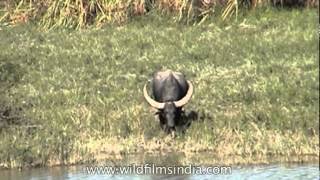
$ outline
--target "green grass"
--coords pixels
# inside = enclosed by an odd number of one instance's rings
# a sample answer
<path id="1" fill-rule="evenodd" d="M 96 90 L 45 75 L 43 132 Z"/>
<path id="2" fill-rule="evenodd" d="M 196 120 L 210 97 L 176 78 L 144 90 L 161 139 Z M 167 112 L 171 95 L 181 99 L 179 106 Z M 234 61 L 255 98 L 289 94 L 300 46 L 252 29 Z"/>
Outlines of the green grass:
<path id="1" fill-rule="evenodd" d="M 238 21 L 226 24 L 214 18 L 199 26 L 187 26 L 174 22 L 169 18 L 152 14 L 148 16 L 137 18 L 122 26 L 107 26 L 101 29 L 72 30 L 58 29 L 47 32 L 37 30 L 34 26 L 26 25 L 11 27 L 0 26 L 0 105 L 0 165 L 4 167 L 16 167 L 30 165 L 46 165 L 85 162 L 100 159 L 104 157 L 145 151 L 154 153 L 165 150 L 193 154 L 204 151 L 212 152 L 217 156 L 239 155 L 243 157 L 274 155 L 289 157 L 293 155 L 312 155 L 318 158 L 319 146 L 319 76 L 317 14 L 316 10 L 282 10 L 266 9 L 255 12 L 245 17 L 239 17 Z M 155 70 L 170 69 L 183 72 L 194 83 L 195 93 L 190 103 L 184 108 L 188 111 L 193 110 L 199 112 L 199 119 L 193 122 L 185 135 L 179 134 L 175 140 L 167 137 L 161 130 L 142 94 L 142 88 Z"/>

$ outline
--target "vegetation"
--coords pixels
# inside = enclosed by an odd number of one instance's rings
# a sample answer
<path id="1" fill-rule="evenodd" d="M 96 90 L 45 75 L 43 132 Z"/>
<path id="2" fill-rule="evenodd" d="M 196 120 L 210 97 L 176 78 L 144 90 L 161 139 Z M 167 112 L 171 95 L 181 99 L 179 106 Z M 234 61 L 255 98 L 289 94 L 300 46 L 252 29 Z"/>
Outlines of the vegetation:
<path id="1" fill-rule="evenodd" d="M 139 17 L 121 26 L 108 25 L 101 29 L 80 30 L 60 29 L 49 31 L 39 31 L 34 25 L 0 26 L 0 167 L 13 167 L 79 163 L 108 158 L 120 158 L 127 154 L 146 152 L 152 153 L 163 152 L 177 152 L 191 158 L 204 151 L 212 157 L 224 158 L 231 156 L 264 159 L 269 156 L 282 156 L 289 160 L 291 156 L 312 156 L 319 160 L 319 102 L 318 51 L 317 12 L 311 9 L 297 10 L 280 10 L 269 8 L 251 12 L 250 16 L 238 17 L 238 21 L 226 23 L 215 17 L 199 26 L 188 26 L 174 22 L 172 18 L 154 13 Z M 142 88 L 154 71 L 169 68 L 185 73 L 195 86 L 195 93 L 190 103 L 185 107 L 187 112 L 192 110 L 198 112 L 198 117 L 184 134 L 179 134 L 173 139 L 162 132 L 149 107 L 143 98 Z M 250 162 L 260 162 L 258 159 Z"/>
<path id="2" fill-rule="evenodd" d="M 177 22 L 184 22 L 188 24 L 197 23 L 201 23 L 213 14 L 220 15 L 225 20 L 233 15 L 238 16 L 238 9 L 251 9 L 268 5 L 287 7 L 291 7 L 295 6 L 302 7 L 318 7 L 319 0 L 231 0 L 39 0 L 35 1 L 31 0 L 12 0 L 0 2 L 0 7 L 3 11 L 0 17 L 0 22 L 5 22 L 12 25 L 23 22 L 27 22 L 31 21 L 35 22 L 45 29 L 49 29 L 59 27 L 82 28 L 90 26 L 100 27 L 106 24 L 113 23 L 122 24 L 133 17 L 146 15 L 151 11 L 159 11 L 160 13 L 173 15 Z"/>

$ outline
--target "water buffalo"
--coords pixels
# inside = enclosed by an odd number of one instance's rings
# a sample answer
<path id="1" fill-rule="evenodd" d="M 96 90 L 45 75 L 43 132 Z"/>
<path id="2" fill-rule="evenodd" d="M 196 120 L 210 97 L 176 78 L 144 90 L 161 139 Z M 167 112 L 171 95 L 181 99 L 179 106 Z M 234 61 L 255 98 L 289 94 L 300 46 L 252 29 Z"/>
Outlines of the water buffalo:
<path id="1" fill-rule="evenodd" d="M 183 113 L 182 108 L 191 99 L 193 92 L 193 86 L 190 81 L 187 81 L 182 73 L 174 72 L 170 70 L 165 70 L 167 71 L 162 71 L 154 73 L 153 78 L 151 82 L 154 99 L 149 96 L 147 92 L 147 84 L 145 84 L 143 91 L 145 99 L 150 105 L 158 110 L 156 114 L 158 114 L 160 122 L 160 125 L 163 130 L 168 133 L 172 132 L 176 130 L 176 126 L 181 124 L 181 114 Z"/>

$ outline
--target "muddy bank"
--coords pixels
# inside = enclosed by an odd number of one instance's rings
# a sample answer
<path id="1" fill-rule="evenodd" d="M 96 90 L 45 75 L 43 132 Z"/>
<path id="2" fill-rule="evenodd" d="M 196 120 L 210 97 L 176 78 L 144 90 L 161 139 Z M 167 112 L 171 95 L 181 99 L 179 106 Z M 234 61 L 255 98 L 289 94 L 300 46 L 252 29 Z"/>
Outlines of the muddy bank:
<path id="1" fill-rule="evenodd" d="M 25 168 L 45 166 L 69 165 L 95 163 L 95 164 L 112 163 L 153 163 L 165 164 L 166 163 L 175 163 L 180 165 L 195 164 L 201 164 L 242 165 L 280 163 L 313 163 L 319 161 L 319 145 L 316 136 L 309 138 L 309 145 L 296 145 L 290 149 L 283 148 L 278 144 L 289 142 L 300 137 L 294 133 L 291 138 L 286 136 L 282 137 L 276 134 L 266 138 L 275 139 L 280 138 L 279 142 L 270 141 L 266 144 L 257 141 L 251 144 L 250 142 L 236 143 L 241 141 L 239 136 L 225 134 L 226 140 L 215 145 L 210 145 L 206 142 L 198 142 L 188 139 L 183 141 L 169 137 L 162 139 L 155 138 L 147 140 L 143 138 L 140 139 L 134 138 L 121 139 L 117 138 L 103 138 L 99 140 L 95 139 L 90 140 L 76 148 L 77 150 L 69 154 L 65 154 L 65 157 L 58 156 L 54 156 L 45 161 L 39 158 L 34 158 L 24 162 L 11 161 L 10 163 L 0 163 L 1 168 Z M 222 133 L 226 133 L 227 130 L 223 130 Z M 265 147 L 255 148 L 262 145 Z M 277 147 L 279 149 L 271 149 Z"/>

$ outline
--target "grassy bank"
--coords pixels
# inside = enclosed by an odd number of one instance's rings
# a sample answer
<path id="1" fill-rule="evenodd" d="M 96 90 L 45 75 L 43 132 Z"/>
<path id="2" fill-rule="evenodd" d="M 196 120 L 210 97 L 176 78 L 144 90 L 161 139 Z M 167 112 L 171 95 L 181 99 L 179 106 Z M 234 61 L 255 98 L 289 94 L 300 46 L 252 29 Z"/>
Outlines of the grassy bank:
<path id="1" fill-rule="evenodd" d="M 121 158 L 128 154 L 144 152 L 154 153 L 179 152 L 193 158 L 200 153 L 208 152 L 219 158 L 238 156 L 242 158 L 281 156 L 289 160 L 291 156 L 312 156 L 319 160 L 319 101 L 317 12 L 313 10 L 285 10 L 265 9 L 240 18 L 237 22 L 225 24 L 219 21 L 211 21 L 198 26 L 187 26 L 176 23 L 170 18 L 153 14 L 138 18 L 121 27 L 109 26 L 99 30 L 55 30 L 48 32 L 39 31 L 33 26 L 0 27 L 0 166 L 11 167 L 79 163 L 108 158 Z M 168 68 L 183 72 L 195 85 L 195 93 L 190 103 L 185 107 L 187 111 L 195 110 L 199 115 L 184 135 L 180 133 L 174 140 L 162 132 L 149 107 L 143 98 L 142 87 L 154 71 Z"/>

